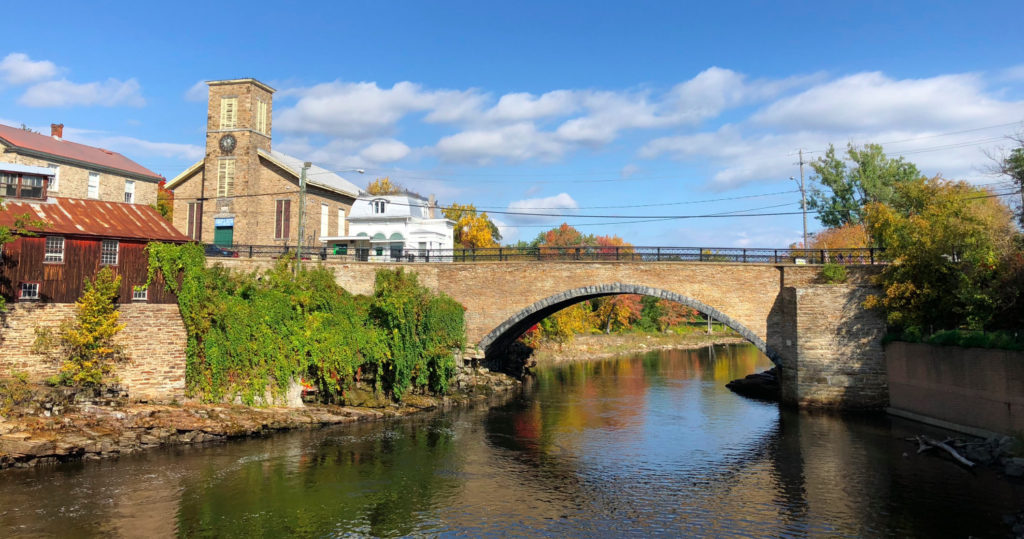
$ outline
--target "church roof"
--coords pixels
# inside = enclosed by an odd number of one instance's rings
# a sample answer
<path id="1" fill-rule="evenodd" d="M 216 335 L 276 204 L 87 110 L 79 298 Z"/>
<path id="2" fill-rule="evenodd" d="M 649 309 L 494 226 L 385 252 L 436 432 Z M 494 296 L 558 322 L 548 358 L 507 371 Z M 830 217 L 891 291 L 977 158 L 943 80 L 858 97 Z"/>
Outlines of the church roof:
<path id="1" fill-rule="evenodd" d="M 363 192 L 360 188 L 337 174 L 313 164 L 307 172 L 307 184 L 353 197 L 357 197 Z M 275 150 L 267 151 L 261 149 L 257 151 L 260 156 L 269 160 L 280 166 L 299 178 L 304 161 L 300 159 Z"/>
<path id="2" fill-rule="evenodd" d="M 130 177 L 157 182 L 164 178 L 119 153 L 62 139 L 44 135 L 16 127 L 0 124 L 0 143 L 13 148 L 15 152 L 42 158 L 54 158 L 59 161 L 68 161 L 72 164 L 86 168 L 91 165 Z"/>
<path id="3" fill-rule="evenodd" d="M 310 185 L 356 198 L 362 194 L 362 190 L 352 183 L 337 174 L 313 164 L 307 173 L 307 181 Z M 295 177 L 299 179 L 304 161 L 300 159 L 275 150 L 267 151 L 260 149 L 258 153 L 260 157 L 278 166 Z M 200 160 L 168 182 L 166 188 L 172 190 L 185 180 L 191 177 L 201 170 L 205 160 Z"/>

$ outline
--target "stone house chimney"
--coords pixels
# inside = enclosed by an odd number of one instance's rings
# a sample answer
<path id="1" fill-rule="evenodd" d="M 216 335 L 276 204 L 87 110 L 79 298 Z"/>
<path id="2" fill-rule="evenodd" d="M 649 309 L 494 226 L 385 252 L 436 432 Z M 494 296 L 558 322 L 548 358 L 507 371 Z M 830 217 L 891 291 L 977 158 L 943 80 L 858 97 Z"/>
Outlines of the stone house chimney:
<path id="1" fill-rule="evenodd" d="M 435 195 L 430 193 L 428 203 L 429 213 L 428 211 L 429 218 L 433 219 L 436 218 L 435 208 L 436 204 Z"/>
<path id="2" fill-rule="evenodd" d="M 61 140 L 62 138 L 62 134 L 64 125 L 62 124 L 51 124 L 51 135 L 54 139 Z"/>

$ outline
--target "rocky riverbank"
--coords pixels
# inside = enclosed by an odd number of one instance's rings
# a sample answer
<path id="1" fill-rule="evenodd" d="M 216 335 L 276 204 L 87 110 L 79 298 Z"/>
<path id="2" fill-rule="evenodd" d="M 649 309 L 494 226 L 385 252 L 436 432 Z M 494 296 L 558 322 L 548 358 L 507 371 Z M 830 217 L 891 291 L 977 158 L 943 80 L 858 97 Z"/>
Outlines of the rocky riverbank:
<path id="1" fill-rule="evenodd" d="M 572 343 L 562 344 L 550 342 L 545 342 L 534 348 L 530 360 L 539 364 L 549 364 L 565 362 L 599 360 L 626 354 L 669 349 L 696 349 L 711 345 L 728 344 L 736 344 L 746 342 L 742 337 L 730 332 L 709 335 L 697 332 L 683 335 L 673 334 L 597 334 L 576 336 Z"/>
<path id="2" fill-rule="evenodd" d="M 72 393 L 65 390 L 46 390 L 35 388 L 33 397 L 9 409 L 0 419 L 0 468 L 25 467 L 82 459 L 91 460 L 113 457 L 162 446 L 208 443 L 264 435 L 281 430 L 318 427 L 407 415 L 428 410 L 443 409 L 485 401 L 499 394 L 507 393 L 520 387 L 520 382 L 504 374 L 490 372 L 483 368 L 467 366 L 460 369 L 455 381 L 453 394 L 441 397 L 422 395 L 407 395 L 401 403 L 361 401 L 362 406 L 307 405 L 299 407 L 257 407 L 188 403 L 179 405 L 131 404 L 120 390 Z"/>

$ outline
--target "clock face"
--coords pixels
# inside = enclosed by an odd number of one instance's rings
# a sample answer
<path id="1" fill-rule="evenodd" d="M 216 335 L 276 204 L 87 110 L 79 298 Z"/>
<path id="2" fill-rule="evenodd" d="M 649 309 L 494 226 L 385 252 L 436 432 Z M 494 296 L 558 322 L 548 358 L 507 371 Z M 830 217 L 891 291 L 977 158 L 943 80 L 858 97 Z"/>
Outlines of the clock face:
<path id="1" fill-rule="evenodd" d="M 219 146 L 222 151 L 226 153 L 231 153 L 235 149 L 237 142 L 233 135 L 228 134 L 221 137 L 219 141 Z"/>

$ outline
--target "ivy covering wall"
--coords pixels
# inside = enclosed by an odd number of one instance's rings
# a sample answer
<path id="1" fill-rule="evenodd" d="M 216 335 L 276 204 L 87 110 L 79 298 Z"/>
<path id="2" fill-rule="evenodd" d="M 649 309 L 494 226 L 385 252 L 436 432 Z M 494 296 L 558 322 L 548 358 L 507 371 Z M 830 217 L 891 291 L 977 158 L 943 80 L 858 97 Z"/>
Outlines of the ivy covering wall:
<path id="1" fill-rule="evenodd" d="M 376 390 L 398 401 L 413 388 L 445 393 L 456 369 L 454 352 L 465 347 L 464 308 L 447 295 L 437 295 L 419 284 L 415 272 L 378 270 L 373 297 L 351 295 L 336 284 L 332 272 L 321 267 L 293 272 L 292 261 L 282 259 L 272 271 L 242 274 L 216 267 L 207 269 L 201 245 L 174 245 L 154 243 L 149 245 L 150 282 L 163 282 L 176 295 L 188 335 L 186 382 L 189 395 L 213 403 L 239 396 L 250 405 L 269 388 L 282 395 L 292 379 L 301 379 L 316 387 L 326 402 L 343 402 L 345 391 L 357 380 L 372 380 Z"/>

